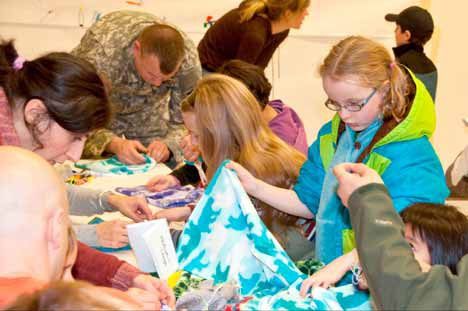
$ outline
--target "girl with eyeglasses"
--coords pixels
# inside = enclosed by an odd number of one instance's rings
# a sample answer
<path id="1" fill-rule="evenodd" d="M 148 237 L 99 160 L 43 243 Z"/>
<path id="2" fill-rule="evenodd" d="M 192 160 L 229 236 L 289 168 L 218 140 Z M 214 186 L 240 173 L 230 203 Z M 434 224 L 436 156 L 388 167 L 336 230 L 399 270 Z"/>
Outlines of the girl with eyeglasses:
<path id="1" fill-rule="evenodd" d="M 238 164 L 230 162 L 230 167 L 236 170 L 244 187 L 249 194 L 284 212 L 306 218 L 316 218 L 316 257 L 328 265 L 303 283 L 302 293 L 306 294 L 311 287 L 328 287 L 339 282 L 343 284 L 351 282 L 351 273 L 347 273 L 357 262 L 354 238 L 348 211 L 343 205 L 336 193 L 338 183 L 332 172 L 333 166 L 345 162 L 361 162 L 379 172 L 390 192 L 396 209 L 400 212 L 410 205 L 419 202 L 444 203 L 448 193 L 440 161 L 429 140 L 435 128 L 435 111 L 431 97 L 421 81 L 415 78 L 411 71 L 395 63 L 385 48 L 374 41 L 361 37 L 348 37 L 333 47 L 320 68 L 324 89 L 329 98 L 324 105 L 338 113 L 320 129 L 317 140 L 310 146 L 307 160 L 302 167 L 297 182 L 292 190 L 276 188 L 255 178 Z"/>

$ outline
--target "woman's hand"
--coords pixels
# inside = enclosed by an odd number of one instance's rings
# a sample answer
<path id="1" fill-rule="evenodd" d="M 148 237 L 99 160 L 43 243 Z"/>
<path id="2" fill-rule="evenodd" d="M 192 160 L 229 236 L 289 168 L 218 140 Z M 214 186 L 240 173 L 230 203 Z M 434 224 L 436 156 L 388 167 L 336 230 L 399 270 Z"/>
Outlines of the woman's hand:
<path id="1" fill-rule="evenodd" d="M 302 297 L 306 297 L 307 294 L 311 288 L 321 287 L 327 289 L 332 286 L 336 283 L 341 280 L 346 273 L 358 260 L 356 249 L 334 260 L 323 268 L 311 276 L 303 282 L 301 287 L 300 294 Z"/>
<path id="2" fill-rule="evenodd" d="M 171 187 L 178 186 L 180 185 L 180 181 L 174 176 L 170 175 L 156 175 L 151 179 L 147 182 L 146 186 L 149 191 L 153 191 L 156 192 L 165 190 Z"/>
<path id="3" fill-rule="evenodd" d="M 144 220 L 152 220 L 152 212 L 147 203 L 146 198 L 137 196 L 133 197 L 125 196 L 121 195 L 111 194 L 108 199 L 109 204 L 114 208 L 119 211 L 124 215 L 136 222 L 140 222 Z"/>
<path id="4" fill-rule="evenodd" d="M 119 220 L 109 221 L 103 222 L 97 225 L 96 226 L 96 232 L 99 244 L 104 247 L 115 248 L 119 248 L 124 246 L 128 244 L 129 240 L 128 239 L 128 234 L 126 226 L 129 223 Z"/>
<path id="5" fill-rule="evenodd" d="M 226 168 L 230 169 L 236 172 L 239 179 L 246 192 L 251 195 L 255 196 L 256 190 L 257 192 L 260 187 L 260 185 L 261 181 L 253 176 L 249 171 L 239 164 L 233 161 L 230 161 L 227 165 L 226 163 Z"/>
<path id="6" fill-rule="evenodd" d="M 133 288 L 137 288 L 152 294 L 153 297 L 148 296 L 146 300 L 149 304 L 154 303 L 154 300 L 157 299 L 156 305 L 158 306 L 155 310 L 161 310 L 161 304 L 164 304 L 170 307 L 171 311 L 175 309 L 175 297 L 172 289 L 168 286 L 166 282 L 157 278 L 144 274 L 140 274 L 134 278 L 133 283 Z"/>

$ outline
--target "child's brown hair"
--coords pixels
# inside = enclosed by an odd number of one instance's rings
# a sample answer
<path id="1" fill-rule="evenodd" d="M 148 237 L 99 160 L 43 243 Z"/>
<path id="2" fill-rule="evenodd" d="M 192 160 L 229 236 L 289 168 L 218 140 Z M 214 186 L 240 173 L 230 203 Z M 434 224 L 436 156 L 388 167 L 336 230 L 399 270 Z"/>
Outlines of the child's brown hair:
<path id="1" fill-rule="evenodd" d="M 414 235 L 419 236 L 421 240 L 427 244 L 431 259 L 431 264 L 434 265 L 438 264 L 448 266 L 452 272 L 456 274 L 456 265 L 464 255 L 468 253 L 468 220 L 466 216 L 459 211 L 455 207 L 447 205 L 426 203 L 417 203 L 404 210 L 401 214 L 404 223 L 410 224 Z"/>

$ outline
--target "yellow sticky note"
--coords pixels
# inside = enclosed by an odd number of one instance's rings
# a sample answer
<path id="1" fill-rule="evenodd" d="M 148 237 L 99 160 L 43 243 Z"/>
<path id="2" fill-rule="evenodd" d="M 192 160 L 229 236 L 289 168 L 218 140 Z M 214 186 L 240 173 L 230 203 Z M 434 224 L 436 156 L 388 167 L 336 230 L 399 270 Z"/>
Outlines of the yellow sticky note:
<path id="1" fill-rule="evenodd" d="M 171 274 L 168 279 L 167 282 L 170 287 L 173 288 L 175 287 L 181 276 L 183 271 L 179 270 Z"/>

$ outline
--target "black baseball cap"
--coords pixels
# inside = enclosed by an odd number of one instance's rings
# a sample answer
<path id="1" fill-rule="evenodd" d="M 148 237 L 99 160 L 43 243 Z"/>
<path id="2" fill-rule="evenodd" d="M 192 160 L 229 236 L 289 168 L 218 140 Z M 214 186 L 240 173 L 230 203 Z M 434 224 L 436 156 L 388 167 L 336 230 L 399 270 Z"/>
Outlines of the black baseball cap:
<path id="1" fill-rule="evenodd" d="M 402 11 L 398 14 L 387 14 L 384 19 L 391 22 L 396 22 L 397 24 L 410 31 L 412 36 L 417 37 L 424 37 L 433 32 L 434 28 L 434 24 L 433 19 L 430 13 L 426 10 L 418 6 L 411 6 Z"/>

